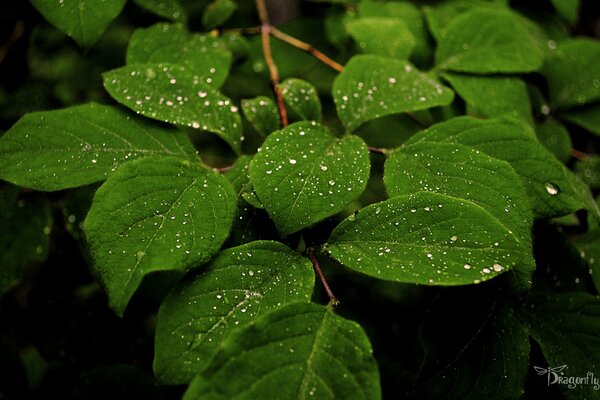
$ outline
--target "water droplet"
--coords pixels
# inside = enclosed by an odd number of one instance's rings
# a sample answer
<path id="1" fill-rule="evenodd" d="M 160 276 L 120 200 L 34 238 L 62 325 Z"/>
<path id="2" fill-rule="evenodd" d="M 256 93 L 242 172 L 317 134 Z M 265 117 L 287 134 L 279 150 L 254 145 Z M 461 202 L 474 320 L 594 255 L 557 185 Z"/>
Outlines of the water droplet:
<path id="1" fill-rule="evenodd" d="M 548 194 L 549 194 L 553 196 L 558 194 L 559 192 L 559 188 L 555 185 L 551 183 L 546 183 L 545 188 Z"/>

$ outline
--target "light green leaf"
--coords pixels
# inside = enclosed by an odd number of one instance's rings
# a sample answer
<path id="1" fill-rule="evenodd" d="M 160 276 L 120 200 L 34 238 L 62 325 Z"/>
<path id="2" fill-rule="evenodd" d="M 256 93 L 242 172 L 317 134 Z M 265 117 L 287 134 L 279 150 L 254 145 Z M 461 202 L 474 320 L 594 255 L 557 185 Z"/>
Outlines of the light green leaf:
<path id="1" fill-rule="evenodd" d="M 579 38 L 561 41 L 556 50 L 547 57 L 542 72 L 548 83 L 551 103 L 553 108 L 569 108 L 586 104 L 600 99 L 600 69 L 596 67 L 600 64 L 600 43 L 596 40 Z"/>
<path id="2" fill-rule="evenodd" d="M 550 218 L 565 215 L 580 209 L 587 207 L 597 215 L 597 211 L 591 207 L 589 196 L 581 186 L 571 175 L 570 171 L 536 140 L 533 133 L 528 130 L 522 125 L 508 119 L 481 120 L 468 117 L 459 117 L 433 126 L 411 137 L 406 144 L 412 144 L 421 141 L 458 143 L 475 148 L 493 157 L 509 162 L 518 175 L 523 179 L 532 207 L 537 218 Z"/>
<path id="3" fill-rule="evenodd" d="M 331 256 L 350 269 L 385 280 L 432 285 L 461 285 L 477 283 L 490 279 L 519 265 L 530 256 L 530 249 L 524 248 L 516 234 L 494 216 L 473 202 L 449 196 L 426 192 L 419 192 L 408 196 L 398 196 L 385 201 L 367 206 L 345 220 L 334 229 L 324 248 Z"/>
<path id="4" fill-rule="evenodd" d="M 519 282 L 529 282 L 535 265 L 532 255 L 531 233 L 533 218 L 527 195 L 519 177 L 508 163 L 491 157 L 486 154 L 463 145 L 447 143 L 420 142 L 409 146 L 405 146 L 394 152 L 386 162 L 384 179 L 387 191 L 391 197 L 415 193 L 420 191 L 433 192 L 446 195 L 475 204 L 487 212 L 513 235 L 522 254 L 528 254 L 522 258 L 515 272 L 519 275 Z M 460 244 L 460 238 L 456 235 L 450 238 Z"/>
<path id="5" fill-rule="evenodd" d="M 88 49 L 98 41 L 108 26 L 121 12 L 125 4 L 126 0 L 99 0 L 94 1 L 84 0 L 64 0 L 60 1 L 52 0 L 31 0 L 31 4 L 51 23 L 76 41 L 81 48 Z"/>
<path id="6" fill-rule="evenodd" d="M 160 382 L 168 384 L 188 383 L 206 367 L 225 337 L 232 331 L 266 312 L 291 302 L 310 301 L 314 285 L 314 274 L 309 260 L 279 242 L 259 241 L 222 251 L 208 267 L 185 279 L 173 290 L 163 302 L 159 311 L 156 338 L 154 367 L 155 375 Z"/>
<path id="7" fill-rule="evenodd" d="M 103 73 L 104 86 L 113 98 L 140 114 L 155 119 L 179 125 L 183 125 L 216 133 L 232 147 L 236 152 L 240 152 L 242 137 L 241 120 L 236 106 L 227 98 L 207 84 L 210 78 L 204 78 L 191 72 L 187 69 L 178 65 L 162 64 L 135 64 Z"/>
<path id="8" fill-rule="evenodd" d="M 49 239 L 50 230 L 52 225 L 52 215 L 48 202 L 38 198 L 27 198 L 19 199 L 19 189 L 11 185 L 3 185 L 0 189 L 0 240 L 0 295 L 17 283 L 21 279 L 23 266 L 31 262 L 43 262 L 48 255 Z"/>
<path id="9" fill-rule="evenodd" d="M 504 115 L 512 116 L 531 124 L 533 123 L 531 111 L 531 104 L 525 83 L 519 77 L 501 76 L 486 76 L 466 75 L 451 73 L 447 73 L 442 76 L 450 83 L 457 94 L 465 100 L 472 113 L 487 117 L 496 117 Z"/>
<path id="10" fill-rule="evenodd" d="M 401 59 L 408 59 L 416 45 L 416 40 L 407 25 L 403 20 L 392 18 L 366 17 L 350 20 L 347 24 L 347 29 L 356 42 L 361 52 L 366 53 Z"/>
<path id="11" fill-rule="evenodd" d="M 558 159 L 565 164 L 569 161 L 572 148 L 572 144 L 569 133 L 565 127 L 557 121 L 553 119 L 548 119 L 536 126 L 536 134 L 539 141 Z"/>
<path id="12" fill-rule="evenodd" d="M 600 366 L 600 336 L 596 333 L 600 332 L 600 301 L 598 297 L 583 293 L 564 293 L 533 296 L 527 300 L 520 309 L 520 314 L 529 326 L 531 336 L 538 342 L 550 367 L 568 366 L 563 372 L 565 376 L 584 377 L 590 372 L 595 373 Z M 567 399 L 591 399 L 596 398 L 598 392 L 593 385 L 582 385 L 572 389 L 564 385 L 558 385 Z M 546 385 L 551 377 L 545 375 L 537 377 L 542 385 Z"/>
<path id="13" fill-rule="evenodd" d="M 258 197 L 275 223 L 281 234 L 288 235 L 322 220 L 339 212 L 360 195 L 365 187 L 369 176 L 370 164 L 367 147 L 361 139 L 355 136 L 335 137 L 324 127 L 313 122 L 298 122 L 272 134 L 265 141 L 260 152 L 255 156 L 250 165 L 250 179 Z"/>
<path id="14" fill-rule="evenodd" d="M 235 209 L 235 192 L 225 177 L 216 174 L 201 166 L 172 158 L 161 158 L 147 157 L 124 164 L 97 191 L 92 206 L 84 223 L 84 229 L 95 263 L 96 270 L 107 289 L 110 305 L 118 315 L 122 315 L 128 302 L 145 275 L 155 271 L 175 270 L 183 272 L 193 266 L 205 263 L 216 253 L 229 234 Z"/>
<path id="15" fill-rule="evenodd" d="M 192 161 L 198 161 L 195 149 L 185 134 L 178 129 L 154 124 L 113 107 L 92 103 L 59 110 L 27 114 L 0 138 L 0 178 L 18 185 L 39 190 L 51 191 L 80 186 L 103 180 L 122 163 L 134 159 L 147 156 L 170 156 Z"/>
<path id="16" fill-rule="evenodd" d="M 148 28 L 137 29 L 133 34 L 129 42 L 126 59 L 128 64 L 164 63 L 175 64 L 185 67 L 199 77 L 208 85 L 217 88 L 221 86 L 227 78 L 232 60 L 232 56 L 220 38 L 207 35 L 190 34 L 181 24 L 158 23 Z"/>
<path id="17" fill-rule="evenodd" d="M 336 316 L 330 309 L 312 303 L 296 303 L 271 312 L 260 317 L 250 324 L 227 337 L 209 367 L 194 380 L 184 396 L 185 400 L 200 399 L 295 399 L 376 400 L 381 398 L 378 369 L 367 336 L 359 325 Z"/>
<path id="18" fill-rule="evenodd" d="M 594 134 L 600 137 L 600 104 L 595 104 L 588 106 L 569 110 L 559 115 L 560 118 L 577 125 Z"/>
<path id="19" fill-rule="evenodd" d="M 237 5 L 234 1 L 230 0 L 213 0 L 205 9 L 202 16 L 202 23 L 206 30 L 210 30 L 216 27 L 221 25 L 229 19 L 234 13 L 237 9 Z"/>
<path id="20" fill-rule="evenodd" d="M 280 118 L 278 109 L 273 100 L 265 96 L 260 96 L 253 99 L 242 100 L 241 105 L 245 116 L 255 130 L 262 135 L 266 136 L 280 128 Z"/>
<path id="21" fill-rule="evenodd" d="M 573 25 L 577 22 L 579 11 L 580 4 L 580 0 L 551 0 L 552 3 L 558 14 L 564 18 L 568 22 Z"/>
<path id="22" fill-rule="evenodd" d="M 453 99 L 453 92 L 425 74 L 417 70 L 408 62 L 371 55 L 360 55 L 352 58 L 333 83 L 333 95 L 339 117 L 347 130 L 352 131 L 365 122 L 387 115 L 426 109 L 437 106 L 450 104 Z"/>
<path id="23" fill-rule="evenodd" d="M 316 89 L 311 83 L 299 79 L 291 78 L 285 80 L 280 86 L 281 93 L 287 106 L 302 119 L 305 120 L 320 121 L 322 113 L 321 103 Z"/>
<path id="24" fill-rule="evenodd" d="M 173 21 L 184 22 L 187 20 L 187 13 L 178 0 L 133 0 L 137 5 L 159 16 Z"/>
<path id="25" fill-rule="evenodd" d="M 527 27 L 518 16 L 509 11 L 481 8 L 475 8 L 460 15 L 452 20 L 439 39 L 436 51 L 436 63 L 439 68 L 455 71 L 477 73 L 510 73 L 535 71 L 542 67 L 543 59 L 543 54 L 536 44 Z"/>

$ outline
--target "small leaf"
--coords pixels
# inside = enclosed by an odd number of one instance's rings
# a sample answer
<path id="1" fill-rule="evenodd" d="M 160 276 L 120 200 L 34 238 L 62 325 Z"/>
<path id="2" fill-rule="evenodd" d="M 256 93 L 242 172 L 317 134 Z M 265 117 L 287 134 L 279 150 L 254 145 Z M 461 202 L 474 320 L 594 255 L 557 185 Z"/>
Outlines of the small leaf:
<path id="1" fill-rule="evenodd" d="M 320 121 L 322 112 L 320 100 L 316 89 L 311 83 L 299 79 L 291 78 L 286 80 L 281 84 L 280 89 L 286 105 L 302 119 L 305 120 Z"/>
<path id="2" fill-rule="evenodd" d="M 227 337 L 209 367 L 194 380 L 184 396 L 184 400 L 199 399 L 231 399 L 236 398 L 259 399 L 304 399 L 312 397 L 316 399 L 357 400 L 377 400 L 381 398 L 378 369 L 367 337 L 359 325 L 336 316 L 327 308 L 312 303 L 296 303 L 268 313 Z"/>
<path id="3" fill-rule="evenodd" d="M 232 185 L 235 191 L 238 195 L 242 192 L 244 188 L 249 182 L 249 178 L 248 171 L 250 162 L 253 158 L 250 156 L 244 155 L 239 158 L 236 161 L 233 165 L 224 175 L 229 181 Z"/>
<path id="4" fill-rule="evenodd" d="M 524 247 L 513 232 L 494 216 L 473 202 L 435 193 L 419 192 L 408 196 L 397 196 L 385 201 L 367 206 L 345 220 L 334 229 L 324 248 L 330 255 L 348 268 L 377 278 L 399 282 L 446 286 L 479 283 L 512 269 L 530 256 L 530 250 Z"/>
<path id="5" fill-rule="evenodd" d="M 553 119 L 549 119 L 536 126 L 536 132 L 538 140 L 558 159 L 565 164 L 569 161 L 571 153 L 572 145 L 571 139 L 569 133 L 565 127 L 557 121 Z"/>
<path id="6" fill-rule="evenodd" d="M 162 383 L 171 384 L 189 383 L 197 373 L 206 367 L 224 338 L 232 331 L 266 312 L 291 302 L 309 301 L 314 287 L 314 275 L 310 261 L 278 242 L 260 241 L 222 251 L 208 267 L 182 281 L 162 303 L 158 316 L 154 368 L 155 374 Z"/>
<path id="7" fill-rule="evenodd" d="M 187 13 L 179 1 L 180 0 L 133 0 L 137 5 L 159 16 L 173 21 L 184 22 L 187 20 Z"/>
<path id="8" fill-rule="evenodd" d="M 408 59 L 416 45 L 416 40 L 405 22 L 399 19 L 389 18 L 366 17 L 350 20 L 347 24 L 347 29 L 358 45 L 361 52 L 400 59 Z"/>
<path id="9" fill-rule="evenodd" d="M 579 14 L 580 0 L 551 0 L 552 3 L 558 14 L 562 17 L 573 26 L 577 22 L 578 14 Z"/>
<path id="10" fill-rule="evenodd" d="M 278 109 L 273 100 L 265 96 L 260 96 L 253 99 L 242 100 L 241 106 L 245 116 L 255 130 L 262 135 L 266 136 L 280 128 L 280 118 Z"/>
<path id="11" fill-rule="evenodd" d="M 213 0 L 205 9 L 202 15 L 202 23 L 206 30 L 210 30 L 216 27 L 221 25 L 229 19 L 234 13 L 237 9 L 237 5 L 234 1 L 230 0 Z"/>
<path id="12" fill-rule="evenodd" d="M 600 99 L 600 71 L 597 67 L 600 63 L 600 44 L 597 40 L 579 38 L 562 41 L 557 48 L 546 60 L 542 72 L 547 81 L 553 108 L 569 108 L 586 104 Z"/>
<path id="13" fill-rule="evenodd" d="M 108 26 L 121 12 L 125 4 L 126 0 L 103 0 L 101 5 L 92 1 L 82 0 L 64 0 L 60 1 L 52 0 L 31 0 L 31 4 L 51 23 L 76 41 L 80 47 L 87 49 L 91 48 L 100 38 Z"/>
<path id="14" fill-rule="evenodd" d="M 504 115 L 515 117 L 528 123 L 532 124 L 531 104 L 525 83 L 520 78 L 507 76 L 482 76 L 466 75 L 451 73 L 446 73 L 443 76 L 452 86 L 455 91 L 467 104 L 473 110 L 469 112 L 486 117 L 496 117 Z"/>
<path id="15" fill-rule="evenodd" d="M 572 109 L 560 114 L 560 118 L 577 125 L 583 128 L 593 134 L 600 136 L 600 104 L 593 104 L 593 105 Z"/>
<path id="16" fill-rule="evenodd" d="M 177 129 L 156 125 L 113 107 L 92 103 L 59 110 L 27 114 L 0 138 L 0 177 L 17 185 L 40 190 L 52 191 L 81 186 L 103 180 L 120 165 L 129 160 L 147 156 L 170 156 L 192 161 L 198 160 L 195 149 L 184 133 Z"/>
<path id="17" fill-rule="evenodd" d="M 600 156 L 590 156 L 585 159 L 577 161 L 574 166 L 574 171 L 577 176 L 588 186 L 592 189 L 600 189 Z"/>
<path id="18" fill-rule="evenodd" d="M 543 54 L 536 44 L 527 27 L 518 16 L 509 11 L 484 8 L 475 8 L 460 15 L 452 20 L 439 39 L 436 51 L 436 63 L 440 68 L 455 71 L 477 73 L 512 73 L 537 71 L 543 64 Z"/>
<path id="19" fill-rule="evenodd" d="M 600 291 L 600 229 L 595 229 L 590 231 L 578 238 L 575 244 L 579 252 L 580 257 L 584 259 L 587 263 L 589 273 L 593 281 L 597 291 Z"/>
<path id="20" fill-rule="evenodd" d="M 175 270 L 183 272 L 191 267 L 208 261 L 218 250 L 229 234 L 235 209 L 235 193 L 226 178 L 211 172 L 200 165 L 174 159 L 147 157 L 124 164 L 97 191 L 92 206 L 84 223 L 84 229 L 95 263 L 95 268 L 107 289 L 110 305 L 118 315 L 122 315 L 129 300 L 145 275 L 155 271 Z"/>
<path id="21" fill-rule="evenodd" d="M 360 55 L 352 58 L 336 79 L 333 86 L 333 95 L 339 117 L 347 130 L 352 131 L 365 122 L 387 115 L 426 109 L 437 106 L 451 104 L 454 92 L 417 70 L 408 62 L 371 55 Z"/>
<path id="22" fill-rule="evenodd" d="M 204 130 L 216 133 L 232 147 L 236 152 L 240 152 L 242 137 L 241 120 L 236 106 L 227 98 L 208 85 L 210 78 L 204 78 L 191 72 L 187 69 L 178 65 L 162 64 L 135 64 L 103 73 L 105 88 L 113 98 L 140 114 L 157 120 Z"/>
<path id="23" fill-rule="evenodd" d="M 275 223 L 281 234 L 288 235 L 318 222 L 341 211 L 362 193 L 368 180 L 370 164 L 367 147 L 361 139 L 355 136 L 335 137 L 324 127 L 313 122 L 298 122 L 272 134 L 265 141 L 260 152 L 256 155 L 250 165 L 250 179 L 258 197 Z"/>

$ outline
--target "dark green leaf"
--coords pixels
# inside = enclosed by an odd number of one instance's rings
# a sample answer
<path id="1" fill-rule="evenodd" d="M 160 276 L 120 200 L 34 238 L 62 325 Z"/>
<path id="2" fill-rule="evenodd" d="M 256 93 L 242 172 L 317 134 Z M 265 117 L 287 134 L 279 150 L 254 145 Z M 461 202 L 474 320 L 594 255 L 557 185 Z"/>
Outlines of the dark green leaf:
<path id="1" fill-rule="evenodd" d="M 357 128 L 363 123 L 386 115 L 426 109 L 437 106 L 451 104 L 453 97 L 453 92 L 425 74 L 417 70 L 408 62 L 371 55 L 360 55 L 352 58 L 334 82 L 333 95 L 338 114 L 347 130 L 351 131 Z"/>
<path id="2" fill-rule="evenodd" d="M 378 371 L 367 336 L 358 324 L 342 319 L 324 307 L 309 303 L 296 303 L 268 313 L 227 337 L 207 370 L 194 380 L 184 397 L 185 400 L 198 399 L 303 399 L 308 398 L 346 400 L 377 400 L 381 398 Z"/>
<path id="3" fill-rule="evenodd" d="M 113 107 L 91 103 L 60 110 L 31 113 L 22 118 L 4 135 L 0 138 L 0 177 L 21 186 L 50 191 L 80 186 L 103 180 L 120 165 L 129 160 L 147 156 L 170 156 L 192 161 L 198 160 L 195 149 L 184 133 L 176 129 L 150 123 Z"/>
<path id="4" fill-rule="evenodd" d="M 572 109 L 560 114 L 560 117 L 583 128 L 588 131 L 600 137 L 600 104 L 594 104 L 592 105 L 580 108 Z"/>
<path id="5" fill-rule="evenodd" d="M 408 59 L 416 45 L 416 40 L 404 20 L 393 18 L 369 17 L 365 17 L 352 20 L 347 23 L 347 29 L 356 42 L 361 52 L 394 58 L 403 59 Z"/>
<path id="6" fill-rule="evenodd" d="M 399 196 L 363 208 L 336 227 L 325 246 L 326 251 L 341 263 L 351 269 L 385 280 L 432 285 L 462 285 L 476 283 L 490 279 L 519 265 L 530 257 L 530 251 L 521 244 L 517 235 L 494 216 L 473 202 L 435 193 L 419 192 L 408 196 Z"/>
<path id="7" fill-rule="evenodd" d="M 64 0 L 60 1 L 50 0 L 31 0 L 31 4 L 50 22 L 59 29 L 75 40 L 81 47 L 88 49 L 98 41 L 108 26 L 121 12 L 125 4 L 126 0 L 101 0 L 101 5 L 94 1 L 82 0 Z"/>
<path id="8" fill-rule="evenodd" d="M 129 300 L 145 275 L 155 271 L 175 270 L 184 271 L 191 267 L 208 261 L 218 250 L 228 236 L 235 209 L 235 192 L 226 179 L 197 164 L 170 158 L 147 157 L 124 164 L 97 191 L 92 206 L 84 223 L 84 228 L 95 263 L 96 270 L 107 289 L 110 305 L 121 316 Z"/>
<path id="9" fill-rule="evenodd" d="M 109 71 L 103 74 L 104 86 L 113 98 L 135 111 L 145 116 L 162 121 L 204 130 L 216 133 L 232 147 L 236 152 L 240 152 L 242 137 L 241 120 L 236 106 L 232 104 L 231 100 L 221 94 L 209 85 L 211 78 L 205 78 L 191 72 L 182 66 L 166 64 L 136 64 Z"/>
<path id="10" fill-rule="evenodd" d="M 455 71 L 477 73 L 508 73 L 537 71 L 543 64 L 543 53 L 538 47 L 527 27 L 518 16 L 509 11 L 484 8 L 475 8 L 460 15 L 452 20 L 440 36 L 436 52 L 436 63 L 440 68 Z"/>
<path id="11" fill-rule="evenodd" d="M 320 121 L 322 112 L 321 103 L 316 88 L 308 82 L 299 79 L 291 78 L 285 80 L 280 87 L 281 92 L 285 102 L 288 107 L 303 120 Z"/>
<path id="12" fill-rule="evenodd" d="M 174 21 L 185 22 L 187 19 L 187 13 L 178 0 L 133 0 L 137 5 L 157 15 L 170 20 Z"/>
<path id="13" fill-rule="evenodd" d="M 538 140 L 558 159 L 564 163 L 568 162 L 570 158 L 572 147 L 571 139 L 569 133 L 565 127 L 557 121 L 553 119 L 549 119 L 541 123 L 536 126 L 536 132 Z"/>
<path id="14" fill-rule="evenodd" d="M 250 178 L 258 197 L 282 234 L 287 235 L 309 226 L 339 212 L 360 195 L 364 189 L 369 176 L 370 163 L 367 147 L 361 139 L 355 136 L 335 137 L 324 127 L 313 122 L 298 122 L 270 135 L 263 144 L 262 149 L 254 158 L 250 165 Z"/>
<path id="15" fill-rule="evenodd" d="M 240 194 L 244 188 L 249 182 L 249 178 L 248 171 L 250 162 L 253 157 L 245 155 L 239 158 L 233 165 L 224 175 L 229 181 L 232 185 L 236 193 Z"/>
<path id="16" fill-rule="evenodd" d="M 243 100 L 241 104 L 245 117 L 251 124 L 254 129 L 262 135 L 266 136 L 280 128 L 280 118 L 278 108 L 272 99 L 265 96 L 260 96 L 253 99 Z"/>
<path id="17" fill-rule="evenodd" d="M 571 24 L 576 24 L 578 17 L 580 4 L 580 0 L 551 0 L 552 3 L 558 14 Z"/>
<path id="18" fill-rule="evenodd" d="M 206 30 L 210 30 L 216 27 L 221 25 L 229 19 L 237 9 L 237 5 L 234 1 L 230 0 L 213 0 L 205 9 L 202 16 L 202 21 L 203 25 Z"/>
<path id="19" fill-rule="evenodd" d="M 158 316 L 154 366 L 155 374 L 162 383 L 174 384 L 189 383 L 197 373 L 206 367 L 224 338 L 232 331 L 266 312 L 292 302 L 309 301 L 313 291 L 314 275 L 310 261 L 278 242 L 260 241 L 225 250 L 218 255 L 207 268 L 186 279 L 173 290 L 161 305 Z"/>
<path id="20" fill-rule="evenodd" d="M 585 159 L 577 161 L 574 166 L 574 171 L 579 178 L 588 186 L 592 189 L 600 189 L 600 156 L 591 156 Z"/>
<path id="21" fill-rule="evenodd" d="M 586 261 L 589 268 L 589 272 L 595 284 L 596 290 L 600 292 L 600 229 L 595 229 L 579 237 L 575 244 L 579 251 L 582 258 Z"/>

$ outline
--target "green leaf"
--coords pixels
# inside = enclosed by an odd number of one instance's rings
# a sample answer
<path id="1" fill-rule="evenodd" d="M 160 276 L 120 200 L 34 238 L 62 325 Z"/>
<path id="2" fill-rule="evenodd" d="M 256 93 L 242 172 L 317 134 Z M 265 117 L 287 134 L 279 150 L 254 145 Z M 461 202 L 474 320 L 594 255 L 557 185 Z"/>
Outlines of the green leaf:
<path id="1" fill-rule="evenodd" d="M 355 136 L 334 137 L 326 128 L 313 122 L 298 122 L 272 134 L 266 139 L 260 152 L 255 156 L 250 165 L 250 178 L 256 193 L 282 235 L 288 235 L 318 222 L 341 211 L 363 192 L 369 176 L 370 163 L 367 147 L 361 139 Z"/>
<path id="2" fill-rule="evenodd" d="M 183 26 L 179 24 L 158 23 L 148 28 L 137 29 L 133 34 L 129 42 L 126 59 L 128 64 L 162 63 L 175 64 L 185 67 L 199 77 L 208 85 L 217 88 L 221 86 L 227 78 L 232 60 L 232 56 L 221 39 L 207 35 L 189 34 Z"/>
<path id="3" fill-rule="evenodd" d="M 249 178 L 248 171 L 250 162 L 253 158 L 250 156 L 244 155 L 238 158 L 231 168 L 224 175 L 229 181 L 232 185 L 236 193 L 240 194 L 244 188 L 249 182 Z"/>
<path id="4" fill-rule="evenodd" d="M 600 136 L 600 103 L 588 106 L 569 110 L 559 115 L 560 118 L 577 125 L 583 128 L 593 134 Z"/>
<path id="5" fill-rule="evenodd" d="M 579 255 L 586 261 L 589 268 L 589 273 L 594 283 L 596 290 L 600 292 L 600 229 L 594 229 L 579 237 L 575 243 L 575 245 L 579 251 Z"/>
<path id="6" fill-rule="evenodd" d="M 557 121 L 553 119 L 549 119 L 536 126 L 536 134 L 539 141 L 558 159 L 565 164 L 569 161 L 571 153 L 572 145 L 571 139 L 569 133 L 565 127 Z"/>
<path id="7" fill-rule="evenodd" d="M 279 242 L 259 241 L 222 251 L 208 267 L 185 279 L 164 300 L 159 311 L 156 338 L 154 367 L 155 375 L 160 382 L 168 384 L 188 383 L 207 366 L 225 337 L 232 331 L 266 312 L 291 302 L 310 301 L 314 285 L 314 275 L 310 261 Z"/>
<path id="8" fill-rule="evenodd" d="M 391 18 L 367 17 L 350 20 L 347 24 L 347 29 L 356 42 L 361 52 L 401 59 L 408 59 L 416 45 L 416 40 L 405 22 L 399 19 Z"/>
<path id="9" fill-rule="evenodd" d="M 530 256 L 530 251 L 521 244 L 517 235 L 494 216 L 473 202 L 444 195 L 426 192 L 419 192 L 412 195 L 395 197 L 385 201 L 367 206 L 345 220 L 334 229 L 324 248 L 331 256 L 350 269 L 385 280 L 432 285 L 461 285 L 477 283 L 490 279 L 519 265 Z"/>
<path id="10" fill-rule="evenodd" d="M 280 118 L 277 106 L 271 98 L 264 96 L 260 96 L 253 99 L 242 100 L 241 105 L 245 116 L 255 130 L 262 135 L 266 136 L 280 128 Z"/>
<path id="11" fill-rule="evenodd" d="M 19 189 L 11 185 L 5 185 L 0 188 L 0 240 L 0 295 L 17 283 L 21 278 L 23 266 L 31 262 L 43 262 L 48 254 L 50 228 L 52 224 L 52 215 L 48 202 L 38 198 L 27 198 L 19 199 Z"/>
<path id="12" fill-rule="evenodd" d="M 204 78 L 191 72 L 187 69 L 178 65 L 162 64 L 135 64 L 103 73 L 104 86 L 113 98 L 135 111 L 145 116 L 162 121 L 204 130 L 214 132 L 224 140 L 237 152 L 241 150 L 242 133 L 241 120 L 236 106 L 227 98 L 207 84 L 210 78 Z"/>
<path id="13" fill-rule="evenodd" d="M 523 126 L 508 119 L 481 120 L 468 117 L 459 117 L 433 126 L 413 136 L 406 144 L 412 144 L 420 141 L 441 142 L 448 142 L 462 144 L 475 148 L 493 157 L 509 162 L 517 174 L 523 179 L 532 207 L 537 218 L 550 218 L 565 215 L 586 207 L 598 214 L 590 202 L 589 196 L 577 181 L 571 175 L 570 171 L 538 142 L 532 133 Z"/>
<path id="14" fill-rule="evenodd" d="M 227 337 L 210 365 L 190 386 L 184 396 L 184 400 L 199 399 L 304 399 L 308 398 L 346 400 L 376 400 L 381 398 L 378 369 L 367 337 L 359 325 L 336 316 L 327 308 L 312 303 L 295 303 L 261 316 L 250 324 Z"/>
<path id="15" fill-rule="evenodd" d="M 88 49 L 98 41 L 108 26 L 121 12 L 125 4 L 126 0 L 102 0 L 100 4 L 94 1 L 80 0 L 64 0 L 60 1 L 52 0 L 31 0 L 31 4 L 51 23 L 76 41 L 81 48 Z"/>
<path id="16" fill-rule="evenodd" d="M 472 113 L 487 117 L 495 117 L 505 115 L 515 117 L 528 123 L 532 124 L 531 104 L 525 83 L 520 78 L 505 76 L 482 76 L 466 75 L 451 73 L 446 73 L 443 76 L 452 86 L 458 95 L 467 103 L 468 107 L 472 109 Z"/>
<path id="17" fill-rule="evenodd" d="M 359 55 L 351 59 L 336 79 L 333 86 L 333 95 L 339 117 L 347 130 L 352 131 L 365 122 L 387 115 L 426 109 L 437 106 L 451 104 L 454 92 L 417 70 L 408 62 L 371 55 Z"/>
<path id="18" fill-rule="evenodd" d="M 574 171 L 577 176 L 588 186 L 592 189 L 600 189 L 600 156 L 591 156 L 585 159 L 577 161 L 574 166 Z"/>
<path id="19" fill-rule="evenodd" d="M 280 89 L 285 102 L 289 109 L 299 116 L 303 120 L 320 121 L 322 113 L 321 104 L 316 88 L 311 83 L 299 79 L 291 78 L 286 80 L 280 85 Z"/>
<path id="20" fill-rule="evenodd" d="M 544 64 L 542 72 L 548 83 L 551 102 L 553 108 L 569 108 L 586 104 L 600 99 L 600 71 L 597 67 L 600 63 L 600 44 L 597 40 L 579 38 L 562 41 L 554 52 L 549 55 Z"/>
<path id="21" fill-rule="evenodd" d="M 568 22 L 573 25 L 577 22 L 579 11 L 580 4 L 580 0 L 551 0 L 552 3 L 558 14 L 562 17 Z"/>
<path id="22" fill-rule="evenodd" d="M 483 8 L 475 8 L 460 15 L 452 20 L 439 39 L 436 51 L 436 63 L 439 68 L 460 72 L 483 73 L 512 73 L 537 71 L 543 64 L 543 54 L 536 44 L 527 27 L 518 16 L 508 11 Z"/>
<path id="23" fill-rule="evenodd" d="M 568 366 L 563 372 L 565 376 L 584 377 L 590 372 L 595 373 L 600 365 L 600 336 L 596 333 L 600 332 L 600 302 L 598 297 L 582 293 L 564 293 L 535 296 L 531 297 L 520 309 L 520 314 L 529 326 L 531 336 L 538 342 L 550 367 Z M 598 393 L 591 384 L 587 385 L 582 384 L 573 389 L 563 385 L 558 385 L 567 399 L 589 399 L 596 398 Z M 545 375 L 538 377 L 540 384 L 547 384 L 549 377 Z"/>
<path id="24" fill-rule="evenodd" d="M 446 143 L 423 142 L 403 147 L 393 153 L 386 162 L 384 179 L 387 191 L 391 197 L 416 193 L 420 191 L 433 192 L 449 196 L 455 199 L 473 203 L 489 213 L 498 223 L 509 231 L 518 245 L 521 253 L 526 254 L 521 260 L 516 271 L 519 275 L 519 282 L 529 282 L 535 265 L 531 252 L 531 231 L 533 223 L 533 217 L 525 189 L 521 183 L 519 177 L 508 163 L 491 157 L 486 154 L 463 145 Z M 458 235 L 450 237 L 460 244 Z"/>
<path id="25" fill-rule="evenodd" d="M 230 0 L 213 0 L 205 9 L 202 15 L 202 23 L 206 30 L 210 30 L 216 27 L 221 25 L 229 19 L 234 13 L 237 9 L 237 5 L 234 1 Z"/>
<path id="26" fill-rule="evenodd" d="M 137 5 L 157 15 L 170 20 L 180 22 L 185 22 L 187 19 L 187 13 L 179 1 L 180 0 L 133 0 Z"/>
<path id="27" fill-rule="evenodd" d="M 205 263 L 216 253 L 229 234 L 235 209 L 235 194 L 227 179 L 197 164 L 170 158 L 147 157 L 124 164 L 97 191 L 92 206 L 84 223 L 84 228 L 95 263 L 95 268 L 107 289 L 110 305 L 118 315 L 122 315 L 129 300 L 145 275 L 155 271 L 175 270 L 182 272 L 195 265 Z"/>
<path id="28" fill-rule="evenodd" d="M 92 103 L 59 110 L 27 114 L 0 138 L 0 178 L 18 185 L 39 190 L 53 191 L 80 186 L 103 180 L 120 165 L 129 160 L 147 156 L 170 156 L 192 161 L 198 160 L 195 149 L 185 134 L 178 129 L 156 125 L 113 107 Z"/>

